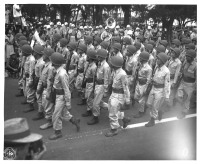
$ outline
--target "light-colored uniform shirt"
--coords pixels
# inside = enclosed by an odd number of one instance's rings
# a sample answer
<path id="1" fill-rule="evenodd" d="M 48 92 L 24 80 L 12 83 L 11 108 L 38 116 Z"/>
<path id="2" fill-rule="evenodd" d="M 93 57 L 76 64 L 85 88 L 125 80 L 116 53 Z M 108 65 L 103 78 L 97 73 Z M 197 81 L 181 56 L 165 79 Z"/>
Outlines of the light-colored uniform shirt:
<path id="1" fill-rule="evenodd" d="M 86 72 L 85 76 L 86 80 L 88 78 L 94 78 L 96 71 L 97 66 L 95 66 L 97 65 L 93 62 L 89 64 L 87 69 Z"/>
<path id="2" fill-rule="evenodd" d="M 35 73 L 36 77 L 40 78 L 41 74 L 42 74 L 42 70 L 45 63 L 43 60 L 42 56 L 41 58 L 36 61 L 35 68 Z"/>

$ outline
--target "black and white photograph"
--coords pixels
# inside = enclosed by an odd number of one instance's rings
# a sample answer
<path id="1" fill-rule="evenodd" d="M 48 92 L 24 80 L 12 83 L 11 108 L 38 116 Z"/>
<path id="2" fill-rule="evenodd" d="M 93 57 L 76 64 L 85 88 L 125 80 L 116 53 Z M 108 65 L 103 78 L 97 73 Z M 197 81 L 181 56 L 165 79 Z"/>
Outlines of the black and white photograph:
<path id="1" fill-rule="evenodd" d="M 5 10 L 5 23 L 1 33 L 5 32 L 5 39 L 2 45 L 2 52 L 4 56 L 2 67 L 3 104 L 4 137 L 2 134 L 3 152 L 3 160 L 102 160 L 120 160 L 133 161 L 172 160 L 197 162 L 197 146 L 198 140 L 197 133 L 198 129 L 197 122 L 197 9 L 197 3 L 185 4 L 157 4 L 146 1 L 142 4 L 131 2 L 126 3 L 121 1 L 111 2 L 100 4 L 90 1 L 86 3 L 82 2 L 54 1 L 37 2 L 7 1 L 2 6 L 2 10 Z"/>

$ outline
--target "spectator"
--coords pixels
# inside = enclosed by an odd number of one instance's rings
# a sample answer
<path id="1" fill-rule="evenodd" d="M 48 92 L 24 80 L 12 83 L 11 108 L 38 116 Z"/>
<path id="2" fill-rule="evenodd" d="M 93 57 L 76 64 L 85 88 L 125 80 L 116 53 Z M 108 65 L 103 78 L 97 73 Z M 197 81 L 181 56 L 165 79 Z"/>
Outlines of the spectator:
<path id="1" fill-rule="evenodd" d="M 14 149 L 12 150 L 15 150 L 16 154 L 15 160 L 23 160 L 30 159 L 34 160 L 41 159 L 45 152 L 46 152 L 46 148 L 42 141 L 42 135 L 34 133 L 31 133 L 29 128 L 27 120 L 24 118 L 11 118 L 13 119 L 6 120 L 4 123 L 4 148 L 10 147 Z"/>
<path id="2" fill-rule="evenodd" d="M 22 25 L 21 16 L 22 16 L 21 11 L 21 7 L 19 5 L 15 4 L 13 6 L 13 10 L 14 24 L 16 25 L 20 25 L 21 26 Z"/>
<path id="3" fill-rule="evenodd" d="M 18 78 L 19 74 L 19 59 L 17 58 L 17 54 L 13 52 L 10 56 L 11 57 L 7 60 L 6 67 L 7 70 L 9 75 L 13 78 Z"/>
<path id="4" fill-rule="evenodd" d="M 10 58 L 10 56 L 14 51 L 14 46 L 13 48 L 14 40 L 14 35 L 13 37 L 11 29 L 7 29 L 6 34 L 6 52 L 5 50 L 6 56 L 6 60 Z"/>

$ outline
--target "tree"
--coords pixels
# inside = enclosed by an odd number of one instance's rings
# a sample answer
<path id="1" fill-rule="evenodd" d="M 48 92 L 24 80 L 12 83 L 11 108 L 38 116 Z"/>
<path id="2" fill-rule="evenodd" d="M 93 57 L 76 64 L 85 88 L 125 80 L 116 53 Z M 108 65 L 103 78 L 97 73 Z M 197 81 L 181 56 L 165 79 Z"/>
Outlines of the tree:
<path id="1" fill-rule="evenodd" d="M 124 13 L 124 25 L 125 27 L 128 23 L 129 25 L 129 20 L 131 15 L 130 11 L 131 7 L 131 5 L 121 5 L 121 7 Z"/>

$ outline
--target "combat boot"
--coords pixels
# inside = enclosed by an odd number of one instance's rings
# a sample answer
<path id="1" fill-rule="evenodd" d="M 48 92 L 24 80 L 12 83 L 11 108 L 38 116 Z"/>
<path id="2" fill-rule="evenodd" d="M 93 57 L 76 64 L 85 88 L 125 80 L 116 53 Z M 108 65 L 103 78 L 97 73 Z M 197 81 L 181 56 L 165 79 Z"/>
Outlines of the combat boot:
<path id="1" fill-rule="evenodd" d="M 49 138 L 49 140 L 55 140 L 62 137 L 62 133 L 61 130 L 55 130 L 54 134 L 53 134 L 47 138 Z"/>
<path id="2" fill-rule="evenodd" d="M 92 116 L 92 111 L 90 110 L 88 111 L 87 111 L 81 115 L 83 116 L 81 117 L 85 117 Z"/>
<path id="3" fill-rule="evenodd" d="M 80 119 L 75 119 L 77 118 L 72 117 L 70 120 L 71 123 L 76 126 L 77 130 L 78 133 L 80 130 Z"/>
<path id="4" fill-rule="evenodd" d="M 81 102 L 76 105 L 86 105 L 86 103 L 87 99 L 81 99 Z"/>
<path id="5" fill-rule="evenodd" d="M 140 111 L 135 115 L 132 117 L 137 118 L 141 118 L 144 114 L 144 112 L 140 112 Z"/>
<path id="6" fill-rule="evenodd" d="M 108 137 L 112 137 L 118 134 L 118 129 L 112 129 L 104 134 L 106 135 L 104 136 Z"/>
<path id="7" fill-rule="evenodd" d="M 35 116 L 32 120 L 36 121 L 37 120 L 43 119 L 44 117 L 44 113 L 42 112 L 38 112 L 36 116 L 36 118 Z"/>
<path id="8" fill-rule="evenodd" d="M 93 125 L 99 123 L 99 118 L 97 116 L 93 116 L 93 118 L 89 121 L 86 123 L 89 125 Z"/>
<path id="9" fill-rule="evenodd" d="M 186 114 L 186 112 L 182 112 L 176 117 L 179 119 L 181 119 L 185 118 Z"/>
<path id="10" fill-rule="evenodd" d="M 28 113 L 29 112 L 34 111 L 34 107 L 33 103 L 29 103 L 29 109 L 23 111 L 24 113 Z"/>
<path id="11" fill-rule="evenodd" d="M 21 102 L 22 105 L 28 104 L 27 99 L 25 97 L 24 101 Z"/>
<path id="12" fill-rule="evenodd" d="M 19 97 L 24 96 L 23 89 L 20 89 L 20 92 L 14 96 Z"/>
<path id="13" fill-rule="evenodd" d="M 47 120 L 47 123 L 44 124 L 40 126 L 41 131 L 42 130 L 45 130 L 49 128 L 53 127 L 53 125 L 52 120 Z"/>
<path id="14" fill-rule="evenodd" d="M 146 125 L 145 123 L 145 127 L 150 127 L 155 125 L 155 120 L 152 116 L 151 119 Z"/>
<path id="15" fill-rule="evenodd" d="M 158 120 L 161 121 L 162 119 L 163 112 L 162 111 L 158 111 Z"/>
<path id="16" fill-rule="evenodd" d="M 126 118 L 125 116 L 122 120 L 123 122 L 123 128 L 126 128 L 130 122 L 131 121 L 129 117 Z"/>

